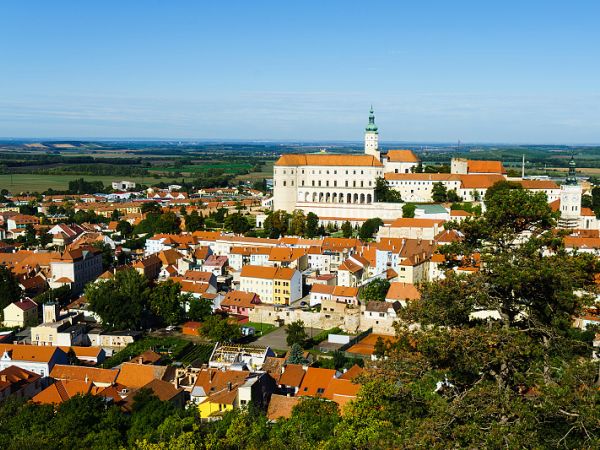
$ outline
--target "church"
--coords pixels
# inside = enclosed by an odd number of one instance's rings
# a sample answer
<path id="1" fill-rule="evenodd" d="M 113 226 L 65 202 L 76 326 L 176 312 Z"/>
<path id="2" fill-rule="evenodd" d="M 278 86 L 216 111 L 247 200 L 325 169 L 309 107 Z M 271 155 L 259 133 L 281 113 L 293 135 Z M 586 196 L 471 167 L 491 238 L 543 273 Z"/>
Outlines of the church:
<path id="1" fill-rule="evenodd" d="M 317 214 L 320 218 L 332 222 L 339 220 L 352 219 L 359 221 L 377 217 L 387 220 L 392 220 L 402 216 L 402 204 L 375 202 L 376 178 L 383 178 L 386 172 L 411 173 L 420 161 L 411 150 L 390 150 L 382 159 L 379 148 L 379 135 L 372 107 L 364 137 L 364 154 L 331 154 L 327 153 L 305 154 L 284 154 L 276 162 L 274 168 L 274 184 L 273 209 L 291 212 L 297 209 Z"/>

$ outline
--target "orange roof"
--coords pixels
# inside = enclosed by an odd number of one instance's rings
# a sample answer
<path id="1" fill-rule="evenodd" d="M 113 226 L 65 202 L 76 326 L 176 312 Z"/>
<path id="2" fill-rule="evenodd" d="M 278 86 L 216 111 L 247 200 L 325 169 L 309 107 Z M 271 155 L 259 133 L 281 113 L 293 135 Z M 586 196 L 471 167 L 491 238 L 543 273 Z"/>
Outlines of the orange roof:
<path id="1" fill-rule="evenodd" d="M 294 269 L 277 267 L 255 266 L 251 265 L 247 265 L 242 267 L 240 274 L 241 277 L 257 278 L 268 279 L 280 279 L 291 280 L 296 271 Z"/>
<path id="2" fill-rule="evenodd" d="M 526 180 L 516 181 L 525 189 L 530 189 L 528 190 L 537 189 L 560 189 L 557 183 L 551 180 L 532 180 L 524 179 Z"/>
<path id="3" fill-rule="evenodd" d="M 338 402 L 339 400 L 342 405 L 349 400 L 356 398 L 356 396 L 361 387 L 359 384 L 354 384 L 351 380 L 334 378 L 330 380 L 329 384 L 325 390 L 323 397 Z"/>
<path id="4" fill-rule="evenodd" d="M 313 284 L 310 293 L 321 294 L 329 294 L 329 295 L 333 294 L 333 292 L 335 288 L 336 287 L 332 285 L 320 284 Z"/>
<path id="5" fill-rule="evenodd" d="M 501 161 L 470 160 L 468 160 L 467 165 L 467 173 L 482 173 L 505 174 L 506 172 Z"/>
<path id="6" fill-rule="evenodd" d="M 371 155 L 361 154 L 349 154 L 345 155 L 339 154 L 284 154 L 275 163 L 276 166 L 362 166 L 383 167 L 382 163 Z"/>
<path id="7" fill-rule="evenodd" d="M 391 227 L 400 228 L 432 228 L 436 225 L 441 226 L 445 221 L 441 219 L 434 219 L 412 218 L 398 218 L 391 223 Z"/>
<path id="8" fill-rule="evenodd" d="M 166 370 L 166 366 L 146 365 L 126 362 L 122 364 L 119 374 L 116 381 L 119 383 L 131 388 L 140 388 L 155 379 L 162 379 Z"/>
<path id="9" fill-rule="evenodd" d="M 374 351 L 375 344 L 380 336 L 385 342 L 395 343 L 398 339 L 394 336 L 375 334 L 372 333 L 368 335 L 356 344 L 351 347 L 347 350 L 348 353 L 352 353 L 364 355 L 372 355 Z"/>
<path id="10" fill-rule="evenodd" d="M 412 181 L 429 181 L 433 182 L 452 181 L 460 181 L 460 175 L 456 174 L 442 173 L 400 173 L 388 172 L 383 175 L 386 180 L 396 180 L 403 181 L 401 180 Z"/>
<path id="11" fill-rule="evenodd" d="M 502 175 L 494 174 L 470 174 L 466 175 L 460 175 L 461 183 L 461 187 L 464 189 L 485 189 L 489 188 L 499 181 L 504 181 L 505 179 Z"/>
<path id="12" fill-rule="evenodd" d="M 93 387 L 93 383 L 78 380 L 66 381 L 61 381 L 59 380 L 40 392 L 32 398 L 32 403 L 43 404 L 59 404 L 77 395 L 82 395 L 90 393 Z"/>
<path id="13" fill-rule="evenodd" d="M 300 396 L 323 396 L 325 391 L 333 377 L 336 375 L 336 371 L 332 369 L 309 367 L 306 372 L 299 389 L 298 394 Z"/>
<path id="14" fill-rule="evenodd" d="M 232 290 L 227 293 L 225 297 L 221 302 L 221 306 L 232 306 L 248 308 L 254 308 L 254 305 L 259 302 L 255 293 L 247 292 Z"/>
<path id="15" fill-rule="evenodd" d="M 389 150 L 387 154 L 388 161 L 393 162 L 419 162 L 419 160 L 412 150 Z"/>
<path id="16" fill-rule="evenodd" d="M 92 383 L 111 384 L 115 382 L 119 371 L 114 369 L 105 369 L 82 366 L 60 365 L 56 364 L 53 368 L 50 374 L 50 377 L 58 380 L 66 380 L 71 381 L 75 380 L 82 381 L 88 381 Z"/>
<path id="17" fill-rule="evenodd" d="M 305 372 L 302 365 L 294 364 L 287 364 L 285 367 L 283 372 L 279 378 L 278 383 L 280 385 L 288 386 L 293 387 L 298 387 L 300 386 L 305 375 Z"/>
<path id="18" fill-rule="evenodd" d="M 358 376 L 365 370 L 356 364 L 355 364 L 338 378 L 342 379 L 351 380 L 352 380 Z"/>
<path id="19" fill-rule="evenodd" d="M 289 397 L 285 395 L 272 394 L 269 403 L 267 411 L 267 419 L 274 421 L 281 418 L 287 419 L 291 417 L 292 411 L 295 406 L 300 402 L 300 398 L 296 397 Z"/>
<path id="20" fill-rule="evenodd" d="M 21 368 L 17 366 L 10 366 L 0 371 L 0 392 L 6 389 L 17 388 L 36 381 L 40 379 L 41 375 L 35 373 Z M 15 392 L 11 390 L 10 393 Z"/>
<path id="21" fill-rule="evenodd" d="M 386 300 L 417 300 L 421 298 L 421 295 L 418 289 L 412 284 L 403 283 L 399 282 L 392 282 L 388 291 L 386 295 Z"/>
<path id="22" fill-rule="evenodd" d="M 7 351 L 12 360 L 21 361 L 50 362 L 54 356 L 56 352 L 63 352 L 60 348 L 52 346 L 43 346 L 19 344 L 0 344 L 0 355 Z"/>
<path id="23" fill-rule="evenodd" d="M 66 353 L 70 353 L 68 352 L 72 350 L 76 357 L 81 358 L 96 358 L 100 355 L 103 350 L 101 347 L 95 346 L 90 346 L 86 347 L 82 346 L 60 346 L 59 348 Z"/>
<path id="24" fill-rule="evenodd" d="M 198 282 L 206 283 L 210 283 L 211 279 L 214 277 L 213 272 L 192 270 L 187 270 L 183 276 L 184 280 Z"/>
<path id="25" fill-rule="evenodd" d="M 356 297 L 358 294 L 358 288 L 356 287 L 338 286 L 334 286 L 333 294 L 334 296 L 345 297 Z"/>

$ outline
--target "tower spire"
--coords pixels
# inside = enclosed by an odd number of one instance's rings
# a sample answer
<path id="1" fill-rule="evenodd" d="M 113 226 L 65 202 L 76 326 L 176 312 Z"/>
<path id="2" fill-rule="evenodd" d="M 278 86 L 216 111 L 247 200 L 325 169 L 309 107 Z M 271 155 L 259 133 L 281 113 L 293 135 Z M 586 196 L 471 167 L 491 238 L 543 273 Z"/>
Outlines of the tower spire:
<path id="1" fill-rule="evenodd" d="M 569 162 L 569 167 L 568 174 L 566 178 L 566 184 L 569 185 L 576 185 L 578 184 L 577 180 L 576 169 L 576 163 L 574 159 L 574 152 L 571 153 L 571 158 Z"/>

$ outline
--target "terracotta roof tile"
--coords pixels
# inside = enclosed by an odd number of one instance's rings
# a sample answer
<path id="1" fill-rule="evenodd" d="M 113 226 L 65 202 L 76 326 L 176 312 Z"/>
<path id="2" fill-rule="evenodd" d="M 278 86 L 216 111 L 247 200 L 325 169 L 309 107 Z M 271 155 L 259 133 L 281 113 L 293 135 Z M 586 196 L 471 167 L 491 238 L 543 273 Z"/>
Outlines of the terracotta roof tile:
<path id="1" fill-rule="evenodd" d="M 377 159 L 370 155 L 362 154 L 350 154 L 346 155 L 338 154 L 284 154 L 275 163 L 276 166 L 340 166 L 383 167 L 383 164 Z"/>

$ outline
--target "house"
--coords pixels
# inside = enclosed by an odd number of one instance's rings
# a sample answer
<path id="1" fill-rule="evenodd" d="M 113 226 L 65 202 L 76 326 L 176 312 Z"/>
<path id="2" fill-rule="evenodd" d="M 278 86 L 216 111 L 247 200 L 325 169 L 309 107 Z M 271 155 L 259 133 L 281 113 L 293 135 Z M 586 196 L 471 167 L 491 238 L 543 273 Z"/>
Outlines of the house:
<path id="1" fill-rule="evenodd" d="M 337 302 L 354 305 L 358 305 L 358 287 L 337 286 L 322 284 L 313 284 L 310 295 L 310 306 L 314 306 L 318 304 L 322 304 L 324 301 L 333 300 Z"/>
<path id="2" fill-rule="evenodd" d="M 276 267 L 268 267 L 248 265 L 242 267 L 240 274 L 240 290 L 242 291 L 255 293 L 259 295 L 261 302 L 288 305 L 302 297 L 302 274 L 297 270 L 288 268 Z"/>
<path id="3" fill-rule="evenodd" d="M 70 286 L 73 293 L 77 294 L 83 291 L 84 286 L 89 282 L 95 280 L 102 272 L 102 252 L 97 248 L 90 246 L 83 246 L 78 248 L 66 250 L 58 257 L 49 262 L 52 276 L 49 282 L 50 287 L 54 289 L 67 285 Z"/>
<path id="4" fill-rule="evenodd" d="M 155 280 L 159 276 L 162 266 L 162 262 L 160 258 L 155 254 L 151 254 L 151 255 L 137 261 L 133 264 L 133 268 L 148 279 L 151 280 Z"/>
<path id="5" fill-rule="evenodd" d="M 221 309 L 229 313 L 248 317 L 249 314 L 249 310 L 253 309 L 255 305 L 260 303 L 260 298 L 256 293 L 232 290 L 227 293 L 221 303 Z"/>
<path id="6" fill-rule="evenodd" d="M 58 405 L 78 395 L 84 395 L 96 392 L 99 388 L 94 388 L 93 384 L 89 382 L 77 380 L 68 381 L 57 381 L 47 387 L 32 398 L 32 402 L 36 404 Z"/>
<path id="7" fill-rule="evenodd" d="M 50 373 L 50 377 L 55 380 L 66 381 L 82 381 L 91 383 L 95 386 L 100 387 L 108 387 L 115 383 L 119 373 L 119 369 L 105 369 L 92 367 L 71 365 L 66 365 L 56 364 Z"/>
<path id="8" fill-rule="evenodd" d="M 38 374 L 44 377 L 48 377 L 52 369 L 57 364 L 68 364 L 68 359 L 67 354 L 60 348 L 52 346 L 40 346 L 21 344 L 0 344 L 0 370 L 3 370 L 11 366 L 15 366 Z"/>
<path id="9" fill-rule="evenodd" d="M 338 268 L 338 284 L 342 286 L 355 287 L 360 285 L 369 278 L 369 270 L 370 264 L 368 260 L 360 255 L 356 254 L 353 254 L 346 259 Z"/>
<path id="10" fill-rule="evenodd" d="M 0 371 L 0 402 L 9 397 L 24 399 L 28 399 L 39 393 L 44 386 L 41 375 L 21 368 L 16 366 L 10 366 Z"/>
<path id="11" fill-rule="evenodd" d="M 38 217 L 30 215 L 20 214 L 16 214 L 7 218 L 7 229 L 10 231 L 16 231 L 25 230 L 28 225 L 38 225 L 40 221 Z"/>
<path id="12" fill-rule="evenodd" d="M 158 379 L 153 379 L 141 387 L 141 389 L 149 389 L 160 401 L 168 402 L 180 409 L 184 408 L 186 401 L 186 393 L 183 389 L 175 387 L 172 383 Z M 134 403 L 134 399 L 136 392 L 130 392 L 128 396 L 124 399 L 125 401 L 124 408 L 130 411 Z"/>
<path id="13" fill-rule="evenodd" d="M 333 369 L 329 369 L 312 367 L 308 367 L 298 391 L 298 396 L 302 396 L 323 397 L 326 390 L 332 378 L 336 376 L 337 372 Z"/>
<path id="14" fill-rule="evenodd" d="M 296 395 L 299 390 L 306 372 L 305 368 L 301 365 L 297 364 L 286 364 L 281 368 L 281 372 L 276 380 L 280 392 L 287 395 Z"/>
<path id="15" fill-rule="evenodd" d="M 280 419 L 287 419 L 291 417 L 293 409 L 300 401 L 302 399 L 298 397 L 292 397 L 285 395 L 276 394 L 272 394 L 269 403 L 266 415 L 269 421 L 274 422 Z"/>
<path id="16" fill-rule="evenodd" d="M 34 324 L 38 322 L 38 304 L 31 299 L 27 298 L 11 303 L 3 309 L 3 326 L 8 327 L 18 327 L 22 328 L 29 325 Z"/>
<path id="17" fill-rule="evenodd" d="M 266 409 L 270 396 L 275 390 L 275 384 L 272 378 L 266 373 L 254 373 L 244 370 L 219 370 L 208 368 L 201 371 L 198 376 L 190 395 L 191 401 L 198 405 L 199 415 L 202 420 L 219 420 L 224 412 L 240 408 L 245 408 L 251 403 L 260 409 Z"/>
<path id="18" fill-rule="evenodd" d="M 228 263 L 228 257 L 224 256 L 210 255 L 203 264 L 202 267 L 204 271 L 212 272 L 216 277 L 221 276 L 225 274 L 225 269 Z"/>
<path id="19" fill-rule="evenodd" d="M 93 346 L 112 349 L 121 349 L 141 338 L 142 334 L 140 331 L 129 330 L 117 331 L 105 331 L 98 329 L 96 329 L 91 331 L 87 334 L 91 344 Z"/>
<path id="20" fill-rule="evenodd" d="M 199 322 L 189 321 L 182 325 L 182 333 L 185 335 L 197 336 L 199 335 L 199 331 L 203 323 Z"/>
<path id="21" fill-rule="evenodd" d="M 393 303 L 397 301 L 404 307 L 411 301 L 419 300 L 421 297 L 420 291 L 416 287 L 414 284 L 411 284 L 399 282 L 391 282 L 390 286 L 386 295 L 385 300 L 387 302 Z"/>
<path id="22" fill-rule="evenodd" d="M 233 367 L 246 367 L 251 370 L 260 370 L 268 357 L 276 356 L 271 348 L 267 346 L 244 345 L 234 344 L 223 344 L 217 343 L 209 359 L 208 366 L 212 368 L 227 369 Z"/>
<path id="23" fill-rule="evenodd" d="M 168 366 L 161 366 L 141 364 L 130 362 L 124 362 L 121 366 L 116 382 L 127 387 L 127 388 L 136 390 L 143 387 L 154 380 L 163 380 L 167 372 Z"/>
<path id="24" fill-rule="evenodd" d="M 398 301 L 392 303 L 376 301 L 369 301 L 365 305 L 361 305 L 361 328 L 364 329 L 372 328 L 374 333 L 389 334 L 395 334 L 394 324 L 398 318 L 398 312 L 402 307 Z"/>
<path id="25" fill-rule="evenodd" d="M 444 220 L 438 219 L 408 218 L 399 218 L 394 221 L 388 226 L 381 227 L 378 233 L 378 238 L 397 238 L 416 239 L 433 240 L 443 229 Z"/>

